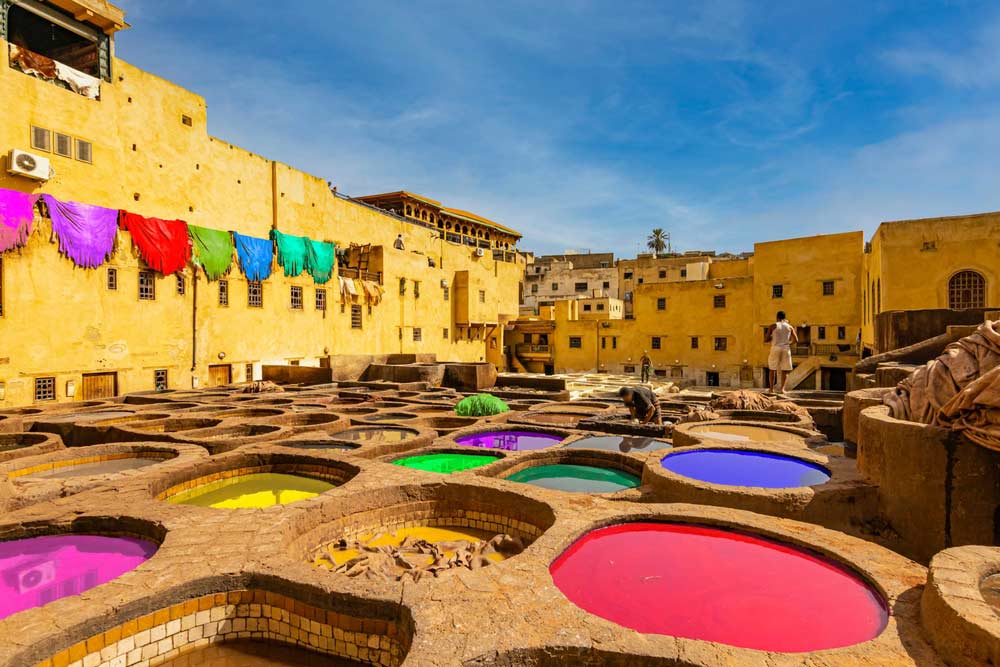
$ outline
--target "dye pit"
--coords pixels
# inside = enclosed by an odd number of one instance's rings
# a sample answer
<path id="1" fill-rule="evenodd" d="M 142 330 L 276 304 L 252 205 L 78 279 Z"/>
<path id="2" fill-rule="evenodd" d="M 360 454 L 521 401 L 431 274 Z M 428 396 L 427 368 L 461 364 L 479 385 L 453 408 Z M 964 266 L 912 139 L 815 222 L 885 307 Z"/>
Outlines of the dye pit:
<path id="1" fill-rule="evenodd" d="M 28 478 L 39 479 L 62 479 L 95 476 L 111 474 L 144 468 L 162 462 L 163 459 L 139 457 L 128 457 L 95 462 L 62 466 L 29 475 Z"/>
<path id="2" fill-rule="evenodd" d="M 887 605 L 866 582 L 839 565 L 799 549 L 751 535 L 695 525 L 643 522 L 634 522 L 598 529 L 584 535 L 554 561 L 549 570 L 557 587 L 575 604 L 590 613 L 642 633 L 677 636 L 772 652 L 803 652 L 850 646 L 877 637 L 888 624 Z"/>
<path id="3" fill-rule="evenodd" d="M 482 448 L 499 449 L 507 451 L 527 451 L 543 449 L 553 446 L 563 440 L 563 436 L 554 435 L 545 433 L 528 431 L 493 431 L 463 436 L 456 438 L 455 442 L 460 445 Z"/>
<path id="4" fill-rule="evenodd" d="M 507 477 L 510 481 L 529 484 L 549 489 L 571 492 L 586 493 L 612 493 L 640 486 L 640 478 L 629 473 L 615 469 L 584 465 L 560 464 L 527 467 Z"/>
<path id="5" fill-rule="evenodd" d="M 785 442 L 802 438 L 794 434 L 780 430 L 754 426 L 727 424 L 705 424 L 692 427 L 689 431 L 704 437 L 722 441 L 739 442 Z"/>
<path id="6" fill-rule="evenodd" d="M 43 605 L 63 597 L 76 595 L 112 580 L 125 573 L 134 569 L 153 556 L 158 547 L 155 543 L 137 538 L 71 534 L 36 537 L 0 542 L 0 619 L 24 610 Z"/>
<path id="7" fill-rule="evenodd" d="M 254 473 L 211 482 L 170 496 L 165 499 L 170 503 L 225 509 L 244 509 L 263 508 L 279 505 L 285 505 L 314 497 L 335 487 L 332 483 L 303 476 L 280 473 Z"/>
<path id="8" fill-rule="evenodd" d="M 341 440 L 361 442 L 370 442 L 374 441 L 387 442 L 402 442 L 416 436 L 417 432 L 410 429 L 385 427 L 351 427 L 339 433 L 335 434 L 336 439 Z"/>
<path id="9" fill-rule="evenodd" d="M 178 655 L 172 659 L 159 663 L 160 667 L 353 667 L 367 664 L 351 660 L 312 652 L 291 645 L 249 641 L 237 641 L 217 644 L 212 644 Z"/>
<path id="10" fill-rule="evenodd" d="M 498 460 L 495 456 L 478 454 L 434 453 L 435 454 L 413 455 L 396 460 L 392 462 L 396 465 L 437 473 L 449 474 L 488 465 Z"/>
<path id="11" fill-rule="evenodd" d="M 691 451 L 678 451 L 667 455 L 660 462 L 665 469 L 688 478 L 719 485 L 766 488 L 790 488 L 814 486 L 828 482 L 831 476 L 828 470 L 819 465 L 793 457 L 773 453 L 737 450 L 713 449 L 702 449 Z"/>
<path id="12" fill-rule="evenodd" d="M 645 452 L 669 449 L 673 446 L 668 442 L 654 438 L 622 436 L 593 436 L 584 438 L 572 442 L 566 445 L 564 449 L 596 449 L 626 453 L 633 452 Z"/>
<path id="13" fill-rule="evenodd" d="M 986 602 L 993 608 L 994 612 L 1000 615 L 1000 574 L 994 574 L 984 578 L 980 584 L 980 590 Z"/>

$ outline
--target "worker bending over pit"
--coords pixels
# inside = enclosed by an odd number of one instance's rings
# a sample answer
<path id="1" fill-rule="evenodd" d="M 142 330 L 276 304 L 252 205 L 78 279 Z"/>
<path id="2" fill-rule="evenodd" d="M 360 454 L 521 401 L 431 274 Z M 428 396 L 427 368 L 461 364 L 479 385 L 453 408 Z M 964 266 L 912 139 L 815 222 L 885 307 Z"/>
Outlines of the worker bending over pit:
<path id="1" fill-rule="evenodd" d="M 619 395 L 622 399 L 624 404 L 629 410 L 631 417 L 644 424 L 662 425 L 662 417 L 657 396 L 651 389 L 643 386 L 623 387 L 619 390 Z"/>

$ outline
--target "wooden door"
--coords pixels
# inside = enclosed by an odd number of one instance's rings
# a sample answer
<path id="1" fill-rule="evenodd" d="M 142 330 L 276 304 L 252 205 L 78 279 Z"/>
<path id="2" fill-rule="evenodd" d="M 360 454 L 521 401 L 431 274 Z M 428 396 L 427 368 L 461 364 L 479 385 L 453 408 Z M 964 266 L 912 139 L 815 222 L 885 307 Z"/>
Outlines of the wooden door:
<path id="1" fill-rule="evenodd" d="M 117 395 L 117 372 L 110 372 L 108 373 L 100 373 L 84 374 L 82 378 L 81 399 L 85 401 L 113 397 Z"/>
<path id="2" fill-rule="evenodd" d="M 209 365 L 209 386 L 221 386 L 231 384 L 231 380 L 232 374 L 231 369 L 231 365 L 227 364 L 222 364 L 218 365 Z"/>

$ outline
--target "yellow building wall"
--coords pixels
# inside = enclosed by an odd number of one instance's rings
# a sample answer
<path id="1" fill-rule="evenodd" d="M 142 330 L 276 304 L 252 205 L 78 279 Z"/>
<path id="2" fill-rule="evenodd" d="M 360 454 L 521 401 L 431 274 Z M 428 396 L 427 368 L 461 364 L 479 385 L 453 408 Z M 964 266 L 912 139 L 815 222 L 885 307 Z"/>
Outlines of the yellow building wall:
<path id="1" fill-rule="evenodd" d="M 100 101 L 92 101 L 4 66 L 0 68 L 0 99 L 10 100 L 0 121 L 0 152 L 16 148 L 37 153 L 29 144 L 32 124 L 93 142 L 93 165 L 49 154 L 56 176 L 43 184 L 0 173 L 0 187 L 53 196 L 265 238 L 271 229 L 346 245 L 352 242 L 382 246 L 385 299 L 369 311 L 362 299 L 363 329 L 352 329 L 349 305 L 341 313 L 338 281 L 327 283 L 327 311 L 316 311 L 312 277 L 285 278 L 279 266 L 264 284 L 263 308 L 247 308 L 247 285 L 235 262 L 229 274 L 229 307 L 218 305 L 218 285 L 188 271 L 185 295 L 177 295 L 174 276 L 158 276 L 156 301 L 138 301 L 137 279 L 140 261 L 134 256 L 128 234 L 121 232 L 111 266 L 118 268 L 118 291 L 106 290 L 106 266 L 84 271 L 59 254 L 44 219 L 26 248 L 2 256 L 3 315 L 0 319 L 0 383 L 4 388 L 0 408 L 32 403 L 34 377 L 58 377 L 57 390 L 88 371 L 117 371 L 119 393 L 154 389 L 154 369 L 168 369 L 171 389 L 207 383 L 209 364 L 233 364 L 233 381 L 245 379 L 244 364 L 298 362 L 316 366 L 325 355 L 419 352 L 459 361 L 502 360 L 502 328 L 459 336 L 455 308 L 444 300 L 440 282 L 465 272 L 473 289 L 472 315 L 483 323 L 516 318 L 525 262 L 496 262 L 489 251 L 480 259 L 470 247 L 443 241 L 428 230 L 332 195 L 325 181 L 207 135 L 206 105 L 202 97 L 116 59 L 113 66 L 113 83 L 103 83 Z M 303 309 L 290 308 L 290 286 L 303 287 Z M 397 234 L 404 234 L 405 251 L 391 248 Z M 399 295 L 398 279 L 407 279 L 407 294 Z M 413 280 L 421 282 L 420 298 L 414 297 Z M 421 341 L 413 341 L 413 327 L 422 328 Z M 59 400 L 72 400 L 59 390 Z"/>

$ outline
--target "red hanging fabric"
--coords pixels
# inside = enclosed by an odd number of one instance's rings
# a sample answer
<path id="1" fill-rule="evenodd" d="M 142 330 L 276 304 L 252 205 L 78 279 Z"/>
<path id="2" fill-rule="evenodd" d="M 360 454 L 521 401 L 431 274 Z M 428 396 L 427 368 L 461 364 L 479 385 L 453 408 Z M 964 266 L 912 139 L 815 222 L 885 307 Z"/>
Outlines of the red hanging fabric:
<path id="1" fill-rule="evenodd" d="M 192 248 L 186 222 L 178 220 L 163 220 L 155 218 L 148 218 L 122 210 L 119 221 L 121 229 L 129 232 L 141 258 L 151 268 L 165 275 L 171 274 L 183 269 L 191 258 Z"/>

